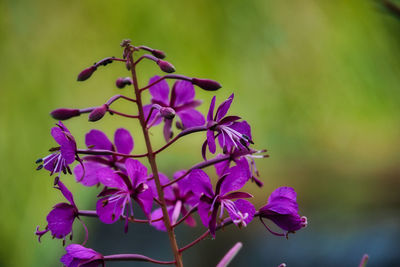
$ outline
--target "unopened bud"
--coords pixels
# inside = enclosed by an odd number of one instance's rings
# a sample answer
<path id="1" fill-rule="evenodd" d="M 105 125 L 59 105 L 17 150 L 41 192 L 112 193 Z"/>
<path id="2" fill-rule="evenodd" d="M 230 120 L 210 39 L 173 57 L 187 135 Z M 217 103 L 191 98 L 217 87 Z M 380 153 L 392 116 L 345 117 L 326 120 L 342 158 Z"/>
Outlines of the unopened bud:
<path id="1" fill-rule="evenodd" d="M 80 115 L 80 111 L 81 110 L 77 109 L 60 108 L 52 111 L 50 114 L 54 119 L 59 120 L 65 120 Z"/>
<path id="2" fill-rule="evenodd" d="M 116 80 L 116 86 L 121 89 L 125 87 L 127 85 L 131 85 L 132 83 L 131 77 L 130 79 L 129 77 L 123 78 L 121 77 Z"/>
<path id="3" fill-rule="evenodd" d="M 175 72 L 175 67 L 170 63 L 166 61 L 162 60 L 158 60 L 157 63 L 161 70 L 167 73 L 171 73 Z"/>
<path id="4" fill-rule="evenodd" d="M 84 69 L 78 76 L 77 81 L 84 81 L 91 77 L 92 74 L 96 71 L 97 67 L 95 66 L 91 66 L 91 67 Z"/>
<path id="5" fill-rule="evenodd" d="M 175 116 L 175 110 L 173 108 L 167 107 L 162 107 L 160 110 L 160 112 L 161 116 L 162 116 L 167 119 L 173 119 Z"/>
<path id="6" fill-rule="evenodd" d="M 104 105 L 98 107 L 93 110 L 89 115 L 89 121 L 94 122 L 100 120 L 105 114 L 108 110 L 108 105 L 104 104 Z"/>
<path id="7" fill-rule="evenodd" d="M 164 59 L 166 56 L 164 52 L 160 50 L 153 49 L 151 52 L 153 56 L 154 56 L 160 59 Z"/>
<path id="8" fill-rule="evenodd" d="M 222 87 L 221 84 L 215 81 L 207 79 L 192 78 L 192 82 L 193 84 L 198 86 L 203 89 L 209 91 L 215 91 L 221 88 Z"/>

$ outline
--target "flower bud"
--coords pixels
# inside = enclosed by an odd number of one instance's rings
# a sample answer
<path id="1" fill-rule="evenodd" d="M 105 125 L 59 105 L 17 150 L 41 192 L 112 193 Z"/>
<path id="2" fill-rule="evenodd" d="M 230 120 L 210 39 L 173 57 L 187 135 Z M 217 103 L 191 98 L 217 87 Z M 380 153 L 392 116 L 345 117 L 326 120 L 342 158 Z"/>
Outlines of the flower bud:
<path id="1" fill-rule="evenodd" d="M 207 79 L 192 78 L 192 84 L 196 85 L 205 90 L 210 91 L 215 91 L 222 87 L 221 84 L 215 81 Z"/>
<path id="2" fill-rule="evenodd" d="M 92 74 L 96 71 L 97 67 L 95 66 L 91 66 L 91 67 L 84 69 L 78 76 L 77 81 L 84 81 L 91 77 Z"/>
<path id="3" fill-rule="evenodd" d="M 93 110 L 89 115 L 89 121 L 94 122 L 100 120 L 105 114 L 108 110 L 108 105 L 104 104 L 104 105 L 98 107 Z"/>
<path id="4" fill-rule="evenodd" d="M 132 83 L 131 77 L 130 79 L 129 77 L 123 78 L 121 77 L 116 80 L 116 86 L 121 89 L 125 87 L 127 85 L 131 85 Z"/>
<path id="5" fill-rule="evenodd" d="M 154 56 L 160 59 L 164 59 L 166 56 L 164 52 L 160 50 L 153 49 L 151 52 L 153 56 Z"/>
<path id="6" fill-rule="evenodd" d="M 173 119 L 175 116 L 175 110 L 173 108 L 167 107 L 163 107 L 160 109 L 160 113 L 164 118 L 169 119 Z"/>
<path id="7" fill-rule="evenodd" d="M 175 72 L 175 67 L 170 63 L 166 61 L 160 60 L 158 60 L 157 63 L 161 70 L 167 73 L 171 73 Z"/>
<path id="8" fill-rule="evenodd" d="M 50 114 L 54 119 L 59 120 L 65 120 L 80 115 L 80 111 L 81 110 L 77 109 L 60 108 L 52 111 Z"/>

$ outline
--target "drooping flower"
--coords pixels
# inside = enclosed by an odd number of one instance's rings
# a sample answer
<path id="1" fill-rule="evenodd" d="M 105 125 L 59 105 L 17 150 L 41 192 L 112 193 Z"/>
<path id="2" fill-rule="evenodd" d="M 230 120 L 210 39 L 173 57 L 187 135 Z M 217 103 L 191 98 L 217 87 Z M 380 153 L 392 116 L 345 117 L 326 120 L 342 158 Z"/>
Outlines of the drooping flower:
<path id="1" fill-rule="evenodd" d="M 114 171 L 109 168 L 100 168 L 97 173 L 100 182 L 107 187 L 99 195 L 100 199 L 97 201 L 96 210 L 100 220 L 108 225 L 118 221 L 121 215 L 125 215 L 126 220 L 125 227 L 125 231 L 127 231 L 129 215 L 133 217 L 133 208 L 132 199 L 138 203 L 146 215 L 150 218 L 150 216 L 153 200 L 153 194 L 151 189 L 147 184 L 147 168 L 137 160 L 127 159 L 125 162 L 125 167 L 127 175 L 125 173 L 118 171 Z"/>
<path id="2" fill-rule="evenodd" d="M 152 96 L 151 101 L 152 104 L 144 106 L 145 119 L 148 119 L 148 127 L 159 124 L 164 119 L 164 137 L 167 142 L 170 139 L 172 135 L 171 129 L 173 120 L 176 114 L 181 119 L 177 124 L 180 128 L 184 129 L 196 126 L 200 126 L 205 124 L 204 116 L 198 111 L 195 108 L 201 104 L 201 100 L 195 100 L 195 92 L 193 84 L 187 81 L 181 80 L 176 81 L 171 91 L 171 96 L 170 91 L 167 81 L 163 80 L 152 86 L 149 89 Z M 149 84 L 151 84 L 160 79 L 160 76 L 155 76 L 150 79 Z"/>
<path id="3" fill-rule="evenodd" d="M 180 215 L 185 216 L 193 206 L 197 204 L 198 199 L 191 190 L 188 183 L 180 179 L 178 182 L 169 186 L 164 189 L 164 196 L 168 212 L 170 218 L 171 224 L 175 224 L 177 221 Z M 166 231 L 166 228 L 162 219 L 151 223 L 157 229 L 162 231 Z M 152 220 L 163 217 L 162 209 L 158 208 L 152 212 Z M 170 182 L 167 176 L 159 172 L 159 176 L 161 184 L 164 185 Z M 196 223 L 192 216 L 188 215 L 189 216 L 185 219 L 185 223 L 190 226 L 194 227 Z M 149 185 L 156 196 L 158 195 L 154 180 L 149 181 Z M 179 171 L 174 174 L 174 179 L 176 179 L 185 173 L 185 171 Z"/>
<path id="4" fill-rule="evenodd" d="M 210 179 L 204 171 L 197 169 L 191 172 L 185 181 L 189 183 L 195 195 L 199 196 L 198 212 L 203 224 L 209 228 L 211 234 L 215 236 L 217 224 L 218 211 L 220 208 L 220 213 L 219 217 L 221 220 L 225 209 L 236 225 L 241 226 L 246 226 L 253 219 L 255 212 L 254 206 L 242 198 L 250 198 L 253 196 L 245 192 L 233 192 L 242 188 L 248 180 L 245 172 L 240 168 L 236 166 L 230 168 L 229 172 L 218 180 L 215 192 L 213 191 Z M 232 199 L 237 199 L 236 201 L 232 201 Z"/>
<path id="5" fill-rule="evenodd" d="M 54 206 L 52 211 L 47 215 L 47 220 L 48 224 L 45 230 L 40 231 L 38 226 L 35 234 L 39 236 L 39 243 L 42 236 L 49 231 L 54 238 L 63 239 L 64 243 L 66 238 L 71 232 L 72 237 L 72 228 L 74 220 L 77 218 L 79 219 L 78 214 L 78 209 L 74 201 L 72 193 L 69 191 L 61 181 L 58 181 L 56 189 L 59 189 L 63 195 L 69 203 L 60 203 Z M 81 221 L 84 226 L 86 233 L 86 240 L 87 238 L 87 230 L 85 225 Z"/>
<path id="6" fill-rule="evenodd" d="M 210 152 L 214 154 L 216 151 L 216 147 L 215 138 L 218 137 L 219 145 L 226 151 L 230 150 L 234 147 L 240 149 L 248 149 L 249 144 L 253 144 L 251 137 L 250 125 L 246 121 L 236 122 L 242 118 L 235 116 L 226 116 L 234 97 L 234 93 L 226 100 L 220 104 L 214 117 L 214 112 L 216 97 L 214 96 L 211 102 L 207 117 L 207 140 L 204 142 L 202 150 L 203 158 L 205 158 L 206 148 L 208 146 Z"/>
<path id="7" fill-rule="evenodd" d="M 62 256 L 60 260 L 63 265 L 69 267 L 96 267 L 100 265 L 104 266 L 103 256 L 99 253 L 90 248 L 86 248 L 80 245 L 76 244 L 71 244 L 65 248 L 67 252 L 66 254 Z"/>
<path id="8" fill-rule="evenodd" d="M 59 177 L 62 171 L 65 175 L 68 171 L 68 173 L 72 173 L 69 167 L 70 164 L 73 163 L 76 157 L 76 149 L 77 151 L 76 143 L 74 138 L 64 124 L 60 120 L 56 127 L 51 128 L 51 134 L 55 140 L 60 146 L 49 150 L 53 153 L 43 158 L 37 160 L 37 163 L 42 163 L 37 168 L 38 170 L 43 168 L 50 171 L 50 175 L 57 172 Z"/>
<path id="9" fill-rule="evenodd" d="M 92 186 L 99 183 L 99 179 L 97 173 L 98 169 L 106 167 L 116 170 L 124 170 L 124 163 L 126 158 L 120 156 L 104 155 L 90 155 L 82 158 L 83 164 L 77 165 L 74 169 L 76 180 L 86 186 Z M 90 149 L 105 150 L 126 154 L 130 154 L 134 146 L 134 141 L 129 131 L 123 128 L 120 128 L 115 131 L 114 138 L 114 145 L 103 132 L 95 129 L 86 134 L 85 139 L 86 146 Z"/>
<path id="10" fill-rule="evenodd" d="M 288 233 L 293 233 L 298 230 L 302 228 L 307 226 L 307 218 L 304 216 L 300 216 L 298 212 L 298 205 L 296 199 L 296 193 L 293 188 L 289 187 L 280 187 L 273 191 L 269 197 L 268 202 L 266 205 L 259 209 L 260 214 L 260 218 L 266 228 L 272 233 L 281 236 L 287 236 Z M 262 218 L 266 218 L 272 221 L 283 230 L 287 232 L 284 234 L 279 234 L 274 232 L 269 229 L 263 221 Z"/>

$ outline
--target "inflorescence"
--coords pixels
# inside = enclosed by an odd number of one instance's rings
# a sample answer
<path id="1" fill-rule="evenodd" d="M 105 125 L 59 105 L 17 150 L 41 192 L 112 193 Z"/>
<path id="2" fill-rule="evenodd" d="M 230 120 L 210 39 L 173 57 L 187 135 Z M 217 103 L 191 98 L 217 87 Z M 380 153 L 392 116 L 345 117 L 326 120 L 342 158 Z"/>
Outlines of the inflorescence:
<path id="1" fill-rule="evenodd" d="M 36 235 L 40 238 L 48 232 L 55 238 L 60 239 L 65 243 L 68 236 L 72 241 L 72 225 L 77 220 L 81 222 L 86 232 L 86 237 L 82 244 L 71 244 L 66 247 L 66 253 L 60 260 L 66 266 L 93 266 L 104 265 L 108 261 L 145 261 L 160 264 L 172 264 L 182 266 L 182 253 L 208 236 L 215 238 L 218 230 L 225 226 L 233 224 L 239 228 L 246 227 L 256 216 L 271 234 L 285 237 L 307 226 L 307 218 L 299 215 L 295 190 L 290 187 L 280 187 L 272 192 L 266 204 L 257 210 L 251 202 L 253 196 L 242 188 L 249 182 L 253 182 L 260 187 L 264 186 L 255 163 L 255 159 L 268 157 L 265 150 L 252 149 L 253 141 L 250 124 L 237 115 L 227 115 L 234 98 L 233 94 L 216 108 L 216 96 L 213 97 L 206 117 L 197 108 L 203 102 L 195 98 L 195 86 L 207 91 L 216 91 L 222 86 L 216 81 L 171 74 L 176 70 L 172 64 L 164 60 L 165 52 L 144 46 L 133 46 L 129 40 L 124 40 L 121 44 L 123 51 L 122 58 L 108 57 L 83 70 L 78 76 L 77 81 L 84 81 L 92 77 L 99 67 L 115 62 L 123 63 L 131 76 L 116 79 L 115 86 L 120 89 L 132 86 L 135 93 L 128 97 L 121 94 L 116 95 L 100 106 L 81 109 L 59 108 L 50 113 L 53 118 L 60 121 L 51 130 L 51 135 L 59 146 L 50 149 L 51 154 L 36 161 L 38 170 L 43 168 L 55 177 L 53 186 L 60 191 L 68 202 L 56 204 L 47 216 L 47 225 L 44 230 L 36 229 Z M 145 223 L 157 229 L 168 233 L 174 257 L 172 261 L 161 261 L 137 254 L 104 255 L 84 246 L 88 238 L 88 231 L 82 220 L 83 217 L 96 217 L 105 224 L 111 224 L 121 220 L 125 222 L 125 233 L 132 223 Z M 147 150 L 144 154 L 134 154 L 134 140 L 130 132 L 122 127 L 116 130 L 112 142 L 102 131 L 94 129 L 88 132 L 85 137 L 85 148 L 79 148 L 72 134 L 61 121 L 87 113 L 90 122 L 100 121 L 106 114 L 116 115 L 138 120 L 141 126 Z M 186 169 L 176 171 L 171 179 L 157 169 L 156 156 L 178 140 L 186 136 L 198 132 L 205 132 L 205 140 L 199 151 L 203 159 L 200 163 Z M 99 192 L 95 210 L 80 210 L 74 201 L 73 195 L 61 181 L 61 175 L 74 174 L 76 182 L 88 187 L 98 186 Z M 204 234 L 186 246 L 178 246 L 173 230 L 183 222 L 190 227 L 196 227 L 196 221 L 193 216 L 197 213 L 202 223 L 207 229 Z M 160 70 L 170 74 L 152 77 L 147 85 L 139 88 L 136 69 L 142 60 L 150 60 L 157 64 Z M 149 134 L 150 129 L 158 124 L 163 124 L 163 134 L 166 144 L 160 148 L 153 150 Z M 128 114 L 112 109 L 112 104 L 118 100 L 125 100 L 137 106 L 137 114 Z M 224 256 L 218 266 L 226 266 L 243 244 L 238 243 Z M 203 169 L 214 165 L 218 179 L 214 185 L 207 173 Z M 146 219 L 138 219 L 133 211 L 133 205 L 138 205 L 145 213 Z M 275 232 L 266 224 L 265 218 L 274 223 L 283 231 Z M 144 104 L 141 95 L 148 92 L 151 96 L 150 103 Z M 149 161 L 150 170 L 139 160 L 145 158 Z M 207 154 L 215 154 L 218 149 L 221 153 L 207 160 Z M 166 80 L 176 80 L 171 89 Z M 70 166 L 77 163 L 72 172 Z M 150 53 L 139 56 L 141 52 Z"/>

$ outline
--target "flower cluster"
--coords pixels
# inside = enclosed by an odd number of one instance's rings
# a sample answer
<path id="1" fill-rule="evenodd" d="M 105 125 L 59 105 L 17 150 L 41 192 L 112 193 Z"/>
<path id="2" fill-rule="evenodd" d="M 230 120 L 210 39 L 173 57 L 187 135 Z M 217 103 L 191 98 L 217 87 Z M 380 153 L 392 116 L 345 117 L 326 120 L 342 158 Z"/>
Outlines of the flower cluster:
<path id="1" fill-rule="evenodd" d="M 99 106 L 81 109 L 59 108 L 50 113 L 56 120 L 66 120 L 89 112 L 89 121 L 94 122 L 100 120 L 107 114 L 126 117 L 139 122 L 147 149 L 146 153 L 134 153 L 134 139 L 128 129 L 120 128 L 115 131 L 113 143 L 102 131 L 95 129 L 88 132 L 85 137 L 85 148 L 79 149 L 73 136 L 64 124 L 60 121 L 51 130 L 51 134 L 60 147 L 50 149 L 51 154 L 37 161 L 38 165 L 37 169 L 44 169 L 56 175 L 55 188 L 61 191 L 68 202 L 56 204 L 48 215 L 46 228 L 42 231 L 37 228 L 36 233 L 40 238 L 49 231 L 54 238 L 62 239 L 64 244 L 68 235 L 72 236 L 72 226 L 75 220 L 79 220 L 87 231 L 81 217 L 97 217 L 102 223 L 112 224 L 120 220 L 125 222 L 124 230 L 128 232 L 128 226 L 134 223 L 147 223 L 158 230 L 168 232 L 174 257 L 173 261 L 161 261 L 137 254 L 122 254 L 105 256 L 91 249 L 84 247 L 88 234 L 82 244 L 71 244 L 66 247 L 67 253 L 60 260 L 66 266 L 97 266 L 111 260 L 119 260 L 146 261 L 161 264 L 172 264 L 182 266 L 182 252 L 196 244 L 209 235 L 215 238 L 219 229 L 232 223 L 239 228 L 246 227 L 256 216 L 271 233 L 281 236 L 286 236 L 299 230 L 307 225 L 307 219 L 299 214 L 295 190 L 289 187 L 280 187 L 272 192 L 266 205 L 257 210 L 251 202 L 253 196 L 244 189 L 247 183 L 254 182 L 261 188 L 263 184 L 254 159 L 267 157 L 266 150 L 259 150 L 252 148 L 254 144 L 250 124 L 237 115 L 229 115 L 229 110 L 234 98 L 233 93 L 216 108 L 216 96 L 212 98 L 206 117 L 197 108 L 203 103 L 195 97 L 196 87 L 209 91 L 215 91 L 222 86 L 216 81 L 171 74 L 175 69 L 172 64 L 164 60 L 166 54 L 161 51 L 144 46 L 133 46 L 128 39 L 121 43 L 123 54 L 121 58 L 109 57 L 98 62 L 82 71 L 78 76 L 78 81 L 88 80 L 100 66 L 105 66 L 115 61 L 124 64 L 131 76 L 116 79 L 116 86 L 120 89 L 133 86 L 133 96 L 115 95 Z M 176 171 L 171 179 L 166 175 L 158 171 L 156 156 L 185 136 L 204 131 L 204 144 L 198 149 L 203 161 L 191 167 Z M 99 192 L 92 210 L 80 210 L 75 203 L 72 194 L 64 184 L 63 174 L 74 174 L 76 182 L 88 187 L 96 186 Z M 196 212 L 207 231 L 189 245 L 179 247 L 175 238 L 174 229 L 183 222 L 192 228 L 196 226 Z M 143 59 L 155 62 L 162 71 L 170 74 L 152 77 L 147 85 L 139 87 L 135 70 Z M 153 149 L 149 132 L 163 122 L 163 133 L 166 143 L 161 148 Z M 118 100 L 128 101 L 137 107 L 137 114 L 127 114 L 111 108 L 112 104 Z M 212 179 L 203 169 L 215 166 L 216 179 Z M 133 213 L 135 204 L 143 211 L 145 218 L 140 219 Z M 274 232 L 265 222 L 266 218 L 281 229 L 281 233 Z M 151 96 L 150 103 L 145 103 L 142 97 L 148 91 Z M 232 256 L 227 254 L 218 266 L 227 266 L 222 263 Z M 147 159 L 150 169 L 146 168 L 141 159 Z M 175 80 L 171 90 L 166 81 Z M 70 167 L 76 162 L 73 172 Z M 137 57 L 141 51 L 146 53 Z"/>

